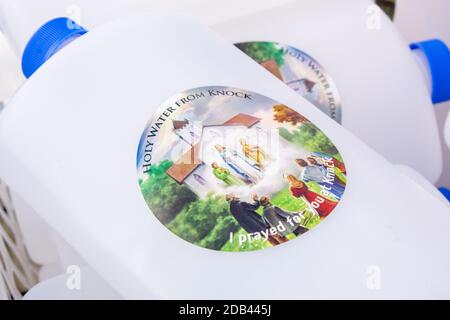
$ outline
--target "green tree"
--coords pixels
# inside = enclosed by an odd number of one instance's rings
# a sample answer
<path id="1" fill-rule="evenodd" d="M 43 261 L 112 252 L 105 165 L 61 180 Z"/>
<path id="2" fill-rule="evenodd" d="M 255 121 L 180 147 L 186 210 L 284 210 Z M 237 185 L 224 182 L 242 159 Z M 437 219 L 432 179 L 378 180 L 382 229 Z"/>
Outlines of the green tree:
<path id="1" fill-rule="evenodd" d="M 230 235 L 228 230 L 233 229 L 229 219 L 225 220 L 223 219 L 227 217 L 231 217 L 229 210 L 229 205 L 226 201 L 223 196 L 214 196 L 210 195 L 205 199 L 199 199 L 191 203 L 180 212 L 174 220 L 170 222 L 167 226 L 174 233 L 186 240 L 201 245 L 201 241 L 206 237 L 214 230 L 215 235 L 214 236 L 221 239 L 225 239 Z M 212 239 L 213 235 L 211 234 L 205 242 L 212 246 L 217 246 L 216 244 L 212 244 Z"/>
<path id="2" fill-rule="evenodd" d="M 285 128 L 279 128 L 279 133 L 281 137 L 290 142 L 296 144 L 301 147 L 311 152 L 323 152 L 329 154 L 333 156 L 338 154 L 338 150 L 329 138 L 320 130 L 314 125 L 310 122 L 306 122 L 295 129 L 290 131 Z"/>
<path id="3" fill-rule="evenodd" d="M 225 243 L 229 240 L 230 234 L 235 232 L 241 228 L 234 218 L 230 215 L 224 217 L 219 217 L 216 224 L 206 237 L 202 239 L 199 243 L 200 246 L 211 249 L 220 250 Z"/>
<path id="4" fill-rule="evenodd" d="M 197 196 L 188 187 L 179 184 L 167 175 L 166 171 L 173 163 L 168 160 L 164 160 L 157 164 L 152 165 L 149 173 L 147 179 L 138 181 L 145 200 L 152 211 L 163 224 L 167 224 L 185 207 L 190 203 L 196 200 Z"/>
<path id="5" fill-rule="evenodd" d="M 284 61 L 284 56 L 283 49 L 277 47 L 274 43 L 270 42 L 246 42 L 244 43 L 240 43 L 236 44 L 237 49 L 238 48 L 254 60 L 260 63 L 270 60 L 275 60 L 278 66 L 283 65 Z"/>
<path id="6" fill-rule="evenodd" d="M 287 129 L 283 127 L 279 127 L 281 128 L 278 128 L 279 135 L 286 140 L 290 142 L 292 142 L 294 137 L 294 134 L 292 133 Z"/>

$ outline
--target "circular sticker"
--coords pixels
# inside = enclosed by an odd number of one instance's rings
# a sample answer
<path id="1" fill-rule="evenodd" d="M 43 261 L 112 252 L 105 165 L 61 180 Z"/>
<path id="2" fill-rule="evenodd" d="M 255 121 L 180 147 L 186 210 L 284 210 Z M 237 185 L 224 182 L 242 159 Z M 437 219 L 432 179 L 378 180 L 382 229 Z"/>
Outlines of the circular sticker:
<path id="1" fill-rule="evenodd" d="M 172 232 L 183 239 L 201 247 L 222 251 L 251 251 L 275 246 L 296 238 L 314 227 L 331 214 L 342 197 L 346 186 L 346 168 L 342 158 L 332 141 L 308 119 L 289 107 L 262 95 L 240 89 L 218 86 L 191 89 L 176 95 L 163 103 L 145 128 L 139 144 L 137 158 L 138 182 L 147 205 L 160 222 Z"/>
<path id="2" fill-rule="evenodd" d="M 330 117 L 339 123 L 341 122 L 341 104 L 339 95 L 334 82 L 321 65 L 317 61 L 307 54 L 300 50 L 290 46 L 281 44 L 274 42 L 245 42 L 235 44 L 235 46 L 261 65 L 275 76 L 284 82 L 291 88 L 313 104 Z"/>

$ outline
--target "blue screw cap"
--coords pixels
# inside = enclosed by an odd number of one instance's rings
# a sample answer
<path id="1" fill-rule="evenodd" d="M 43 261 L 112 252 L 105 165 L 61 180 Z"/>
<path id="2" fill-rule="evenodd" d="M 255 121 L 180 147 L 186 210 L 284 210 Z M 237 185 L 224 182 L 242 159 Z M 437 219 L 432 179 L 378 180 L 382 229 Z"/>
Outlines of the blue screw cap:
<path id="1" fill-rule="evenodd" d="M 53 55 L 69 42 L 75 38 L 87 33 L 87 30 L 82 27 L 72 20 L 65 17 L 61 17 L 49 21 L 39 28 L 30 39 L 26 46 L 22 56 L 22 70 L 24 75 L 28 78 Z"/>
<path id="2" fill-rule="evenodd" d="M 421 50 L 424 54 L 428 62 L 429 67 L 432 79 L 432 100 L 434 104 L 450 100 L 450 51 L 444 42 L 438 39 L 433 39 L 427 41 L 419 42 L 410 44 L 411 50 Z"/>
<path id="3" fill-rule="evenodd" d="M 444 187 L 440 187 L 439 190 L 447 199 L 450 203 L 450 190 Z"/>

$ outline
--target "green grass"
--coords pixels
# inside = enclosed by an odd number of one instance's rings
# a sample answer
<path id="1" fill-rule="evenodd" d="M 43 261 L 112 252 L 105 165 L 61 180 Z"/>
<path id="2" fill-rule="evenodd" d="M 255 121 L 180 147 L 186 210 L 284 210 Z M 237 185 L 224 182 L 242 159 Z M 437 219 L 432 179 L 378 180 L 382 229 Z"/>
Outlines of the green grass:
<path id="1" fill-rule="evenodd" d="M 288 211 L 297 212 L 305 210 L 304 215 L 305 219 L 302 224 L 311 229 L 318 225 L 320 222 L 320 217 L 317 215 L 312 213 L 308 210 L 306 210 L 307 206 L 302 198 L 293 197 L 290 192 L 289 187 L 286 187 L 278 192 L 271 198 L 271 202 L 276 206 Z M 264 240 L 255 240 L 250 242 L 246 241 L 241 245 L 239 245 L 238 238 L 240 234 L 247 234 L 243 229 L 239 229 L 239 231 L 234 234 L 233 242 L 228 241 L 221 249 L 223 251 L 251 251 L 271 247 L 271 244 Z M 321 191 L 321 186 L 314 182 L 308 182 L 307 184 L 310 190 L 317 193 Z M 289 240 L 296 239 L 295 235 L 291 234 L 287 236 Z M 256 212 L 262 214 L 263 210 L 261 206 Z M 329 198 L 330 200 L 334 200 L 333 198 Z"/>
<path id="2" fill-rule="evenodd" d="M 271 200 L 272 204 L 288 211 L 299 212 L 305 210 L 304 215 L 305 219 L 302 224 L 311 229 L 316 226 L 320 222 L 320 218 L 316 215 L 313 214 L 310 210 L 306 210 L 308 207 L 304 200 L 300 198 L 293 197 L 290 192 L 289 187 L 286 188 L 277 193 Z M 308 183 L 309 189 L 315 192 L 319 192 L 321 188 L 318 184 L 314 183 Z M 259 210 L 263 211 L 261 208 Z"/>

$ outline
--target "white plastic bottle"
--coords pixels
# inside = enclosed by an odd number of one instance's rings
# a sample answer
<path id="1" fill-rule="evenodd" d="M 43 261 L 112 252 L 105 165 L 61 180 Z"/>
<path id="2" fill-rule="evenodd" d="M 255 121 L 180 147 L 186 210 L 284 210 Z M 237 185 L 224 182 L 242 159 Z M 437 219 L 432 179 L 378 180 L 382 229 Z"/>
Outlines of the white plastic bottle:
<path id="1" fill-rule="evenodd" d="M 8 37 L 17 53 L 21 53 L 30 37 L 38 27 L 56 16 L 64 16 L 83 24 L 84 27 L 91 28 L 131 13 L 135 13 L 144 10 L 160 10 L 170 12 L 182 12 L 193 16 L 201 22 L 207 24 L 213 24 L 257 11 L 267 9 L 291 2 L 294 0 L 228 0 L 225 5 L 221 5 L 219 10 L 217 2 L 204 0 L 166 0 L 162 1 L 134 0 L 79 0 L 75 3 L 70 0 L 40 0 L 39 3 L 26 0 L 0 0 L 0 26 L 2 30 Z"/>
<path id="2" fill-rule="evenodd" d="M 85 33 L 70 21 L 65 32 L 80 30 L 78 37 L 58 52 L 36 71 L 25 68 L 29 78 L 0 116 L 0 175 L 19 194 L 124 298 L 396 298 L 441 298 L 450 296 L 449 207 L 408 178 L 355 137 L 219 37 L 183 16 L 164 14 L 141 14 L 116 21 Z M 289 286 L 281 286 L 275 281 L 259 281 L 291 274 Z M 37 60 L 27 61 L 24 66 L 38 66 Z"/>
<path id="3" fill-rule="evenodd" d="M 274 0 L 258 1 L 231 1 L 217 10 L 212 2 L 204 0 L 174 1 L 136 1 L 118 1 L 115 6 L 101 5 L 97 2 L 80 2 L 75 7 L 67 2 L 40 4 L 28 14 L 10 14 L 5 17 L 6 28 L 17 41 L 17 47 L 22 47 L 32 29 L 46 17 L 55 12 L 72 15 L 86 22 L 89 27 L 141 8 L 188 12 L 211 26 L 231 42 L 247 43 L 252 42 L 271 42 L 278 48 L 284 50 L 285 63 L 281 72 L 274 61 L 264 61 L 265 65 L 297 91 L 392 162 L 411 166 L 433 183 L 439 179 L 442 171 L 442 154 L 436 121 L 426 84 L 406 44 L 391 22 L 371 0 L 314 0 L 283 1 L 276 4 Z M 16 1 L 3 0 L 4 13 L 18 7 Z M 30 30 L 30 20 L 34 23 Z M 22 6 L 22 11 L 29 7 Z"/>
<path id="4" fill-rule="evenodd" d="M 330 0 L 310 1 L 305 0 L 215 25 L 214 29 L 231 41 L 237 43 L 260 63 L 263 50 L 270 50 L 263 47 L 270 41 L 275 49 L 281 49 L 283 53 L 275 74 L 283 77 L 284 81 L 302 93 L 306 91 L 307 98 L 376 150 L 395 163 L 407 165 L 414 168 L 432 182 L 436 182 L 442 171 L 442 157 L 437 126 L 426 83 L 408 47 L 391 22 L 372 2 L 355 0 L 335 1 Z"/>
<path id="5" fill-rule="evenodd" d="M 160 3 L 154 1 L 134 0 L 98 0 L 94 1 L 80 0 L 76 2 L 63 0 L 42 0 L 38 3 L 19 0 L 0 0 L 0 29 L 7 37 L 17 55 L 21 55 L 29 39 L 39 26 L 56 16 L 67 16 L 89 28 L 96 26 L 124 15 L 150 7 L 154 10 L 161 9 L 169 11 L 182 11 L 194 15 L 204 23 L 208 24 L 215 23 L 258 10 L 270 8 L 292 0 L 266 0 L 250 1 L 230 0 L 218 11 L 216 7 L 217 3 L 209 1 L 193 3 L 189 1 L 167 0 Z M 72 254 L 67 259 L 67 254 L 60 243 L 54 243 L 53 238 L 58 236 L 49 231 L 48 227 L 20 197 L 12 191 L 13 202 L 15 206 L 19 222 L 24 234 L 27 249 L 34 261 L 42 266 L 40 274 L 41 279 L 58 274 L 64 271 L 64 265 L 78 263 L 78 259 L 73 259 Z M 0 92 L 1 101 L 10 95 L 23 81 L 21 72 L 19 73 L 12 53 L 7 52 L 9 60 L 13 60 L 1 74 L 4 92 Z M 11 82 L 11 74 L 18 75 L 17 80 Z"/>

